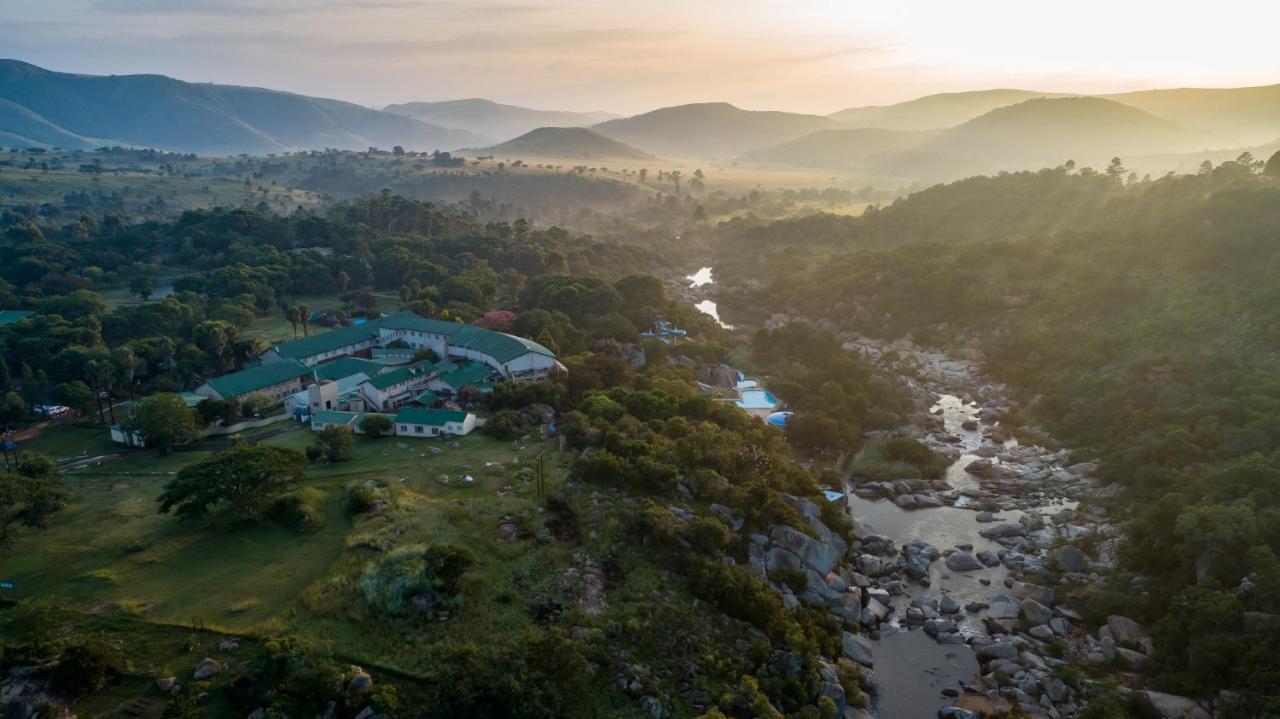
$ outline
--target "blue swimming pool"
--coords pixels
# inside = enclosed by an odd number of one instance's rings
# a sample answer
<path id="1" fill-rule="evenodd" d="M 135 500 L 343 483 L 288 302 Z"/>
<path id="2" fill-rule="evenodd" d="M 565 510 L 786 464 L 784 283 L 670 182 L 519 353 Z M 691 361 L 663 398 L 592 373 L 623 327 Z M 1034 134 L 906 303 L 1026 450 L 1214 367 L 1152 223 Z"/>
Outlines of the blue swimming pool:
<path id="1" fill-rule="evenodd" d="M 735 403 L 740 407 L 747 409 L 774 409 L 779 403 L 775 396 L 767 390 L 763 389 L 748 389 L 740 392 L 740 399 Z"/>

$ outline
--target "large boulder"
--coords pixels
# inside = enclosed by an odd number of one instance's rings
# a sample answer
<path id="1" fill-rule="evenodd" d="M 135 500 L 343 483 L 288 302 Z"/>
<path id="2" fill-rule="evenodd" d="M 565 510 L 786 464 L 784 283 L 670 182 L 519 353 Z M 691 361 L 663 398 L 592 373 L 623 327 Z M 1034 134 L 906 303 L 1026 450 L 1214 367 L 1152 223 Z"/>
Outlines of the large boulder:
<path id="1" fill-rule="evenodd" d="M 967 552 L 955 552 L 947 556 L 945 563 L 948 569 L 957 572 L 973 571 L 983 569 L 984 565 L 980 562 L 971 554 Z"/>
<path id="2" fill-rule="evenodd" d="M 791 527 L 781 525 L 773 527 L 770 536 L 774 543 L 788 550 L 800 558 L 802 562 L 824 576 L 833 568 L 844 551 L 831 544 L 825 544 Z"/>
<path id="3" fill-rule="evenodd" d="M 221 663 L 214 659 L 206 657 L 197 664 L 193 673 L 193 678 L 197 680 L 205 679 L 214 675 L 220 672 L 222 667 Z"/>
<path id="4" fill-rule="evenodd" d="M 846 657 L 863 666 L 870 668 L 874 667 L 874 662 L 870 646 L 859 636 L 845 630 L 842 635 L 842 640 L 843 652 Z"/>
<path id="5" fill-rule="evenodd" d="M 1137 645 L 1147 636 L 1139 623 L 1127 617 L 1116 615 L 1111 615 L 1107 617 L 1107 626 L 1117 643 L 1130 646 Z"/>
<path id="6" fill-rule="evenodd" d="M 1211 714 L 1194 700 L 1189 698 L 1148 690 L 1140 692 L 1164 719 L 1211 719 Z"/>
<path id="7" fill-rule="evenodd" d="M 1077 547 L 1070 545 L 1066 545 L 1055 550 L 1052 555 L 1054 565 L 1061 571 L 1071 573 L 1082 573 L 1088 568 L 1087 559 L 1083 551 Z"/>
<path id="8" fill-rule="evenodd" d="M 1019 523 L 1003 523 L 978 530 L 979 535 L 988 539 L 997 539 L 1018 536 L 1025 536 L 1028 530 Z"/>
<path id="9" fill-rule="evenodd" d="M 1052 613 L 1051 609 L 1030 598 L 1025 598 L 1019 603 L 1020 614 L 1028 627 L 1034 627 L 1044 625 L 1052 618 Z"/>

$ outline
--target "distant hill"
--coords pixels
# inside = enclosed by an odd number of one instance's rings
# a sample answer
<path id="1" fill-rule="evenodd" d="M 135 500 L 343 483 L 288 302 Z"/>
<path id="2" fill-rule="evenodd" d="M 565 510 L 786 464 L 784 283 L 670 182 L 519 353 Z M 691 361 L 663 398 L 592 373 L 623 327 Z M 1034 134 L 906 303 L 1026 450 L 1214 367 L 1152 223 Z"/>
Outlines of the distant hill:
<path id="1" fill-rule="evenodd" d="M 498 141 L 513 138 L 541 127 L 580 127 L 593 125 L 619 116 L 604 112 L 580 112 L 541 110 L 497 103 L 486 99 L 463 99 L 437 102 L 415 102 L 389 105 L 383 110 L 449 128 L 463 129 Z"/>
<path id="2" fill-rule="evenodd" d="M 732 157 L 753 149 L 768 147 L 820 130 L 839 128 L 838 122 L 825 117 L 784 112 L 743 110 L 727 103 L 700 103 L 663 108 L 632 117 L 612 120 L 593 126 L 602 134 L 653 153 L 681 157 Z"/>
<path id="3" fill-rule="evenodd" d="M 1280 139 L 1280 84 L 1267 86 L 1223 89 L 1172 89 L 1143 91 L 1109 95 L 1102 97 L 1140 109 L 1206 135 L 1218 147 L 1244 146 L 1268 143 Z"/>
<path id="4" fill-rule="evenodd" d="M 837 169 L 849 169 L 866 165 L 874 156 L 882 153 L 906 151 L 915 148 L 937 133 L 927 132 L 913 132 L 872 128 L 822 130 L 767 148 L 746 153 L 743 158 L 755 161 Z"/>
<path id="5" fill-rule="evenodd" d="M 522 156 L 573 159 L 615 159 L 642 160 L 653 159 L 653 156 L 627 144 L 609 138 L 589 128 L 579 127 L 543 127 L 531 131 L 512 140 L 476 151 L 482 154 L 492 154 L 496 156 L 518 158 Z"/>
<path id="6" fill-rule="evenodd" d="M 111 144 L 211 155 L 262 154 L 299 149 L 360 149 L 400 145 L 413 150 L 451 149 L 480 143 L 478 135 L 344 102 L 258 88 L 189 83 L 158 75 L 95 76 L 54 72 L 15 60 L 0 60 L 0 138 L 6 145 L 51 146 L 85 149 Z"/>
<path id="7" fill-rule="evenodd" d="M 1114 156 L 1141 155 L 1193 150 L 1203 138 L 1177 124 L 1121 103 L 1094 97 L 1068 97 L 1053 99 L 1032 99 L 1010 106 L 996 109 L 956 127 L 944 131 L 918 148 L 957 157 L 967 157 L 995 167 L 1053 166 L 1071 158 L 1082 164 L 1098 164 Z"/>
<path id="8" fill-rule="evenodd" d="M 849 128 L 880 128 L 898 130 L 925 130 L 949 128 L 961 124 L 993 110 L 1035 98 L 1067 97 L 1068 95 L 1016 89 L 994 89 L 988 90 L 928 95 L 914 100 L 885 106 L 854 107 L 834 113 L 829 116 Z"/>

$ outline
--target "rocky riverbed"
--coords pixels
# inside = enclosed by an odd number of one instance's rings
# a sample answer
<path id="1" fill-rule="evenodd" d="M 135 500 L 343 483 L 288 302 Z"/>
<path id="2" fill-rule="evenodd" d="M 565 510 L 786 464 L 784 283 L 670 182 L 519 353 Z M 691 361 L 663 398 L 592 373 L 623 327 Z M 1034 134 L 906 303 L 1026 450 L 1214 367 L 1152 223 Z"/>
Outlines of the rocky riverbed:
<path id="1" fill-rule="evenodd" d="M 870 710 L 882 719 L 970 716 L 1019 710 L 1026 716 L 1065 718 L 1077 715 L 1087 697 L 1088 685 L 1068 685 L 1059 669 L 1068 664 L 1118 664 L 1139 673 L 1153 650 L 1151 640 L 1134 620 L 1114 615 L 1098 629 L 1086 628 L 1069 600 L 1076 588 L 1098 582 L 1113 568 L 1121 529 L 1096 502 L 1105 493 L 1093 480 L 1094 462 L 1072 462 L 1067 451 L 1017 441 L 1015 429 L 1002 424 L 1013 402 L 1006 387 L 983 380 L 979 362 L 922 350 L 906 342 L 889 343 L 846 335 L 846 348 L 901 372 L 927 411 L 897 433 L 912 435 L 953 460 L 942 480 L 904 479 L 891 482 L 846 483 L 847 503 L 857 523 L 855 540 L 847 550 L 852 572 L 839 580 L 861 592 L 861 635 L 853 656 L 871 668 L 878 689 Z M 1154 705 L 1169 717 L 1208 715 L 1188 699 L 1147 692 Z"/>

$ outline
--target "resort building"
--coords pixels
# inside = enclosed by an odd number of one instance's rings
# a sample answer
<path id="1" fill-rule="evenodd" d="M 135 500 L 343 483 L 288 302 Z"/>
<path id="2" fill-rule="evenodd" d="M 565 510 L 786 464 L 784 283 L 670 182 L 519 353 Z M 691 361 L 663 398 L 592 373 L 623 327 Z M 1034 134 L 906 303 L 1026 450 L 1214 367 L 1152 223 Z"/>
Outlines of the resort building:
<path id="1" fill-rule="evenodd" d="M 295 360 L 286 360 L 254 367 L 237 372 L 209 379 L 194 390 L 194 394 L 226 400 L 235 397 L 243 397 L 253 394 L 262 394 L 276 400 L 281 400 L 300 391 L 313 381 L 313 372 L 311 368 Z"/>
<path id="2" fill-rule="evenodd" d="M 474 414 L 462 411 L 415 408 L 404 408 L 397 413 L 394 419 L 396 436 L 436 437 L 449 435 L 465 436 L 475 428 L 476 419 Z"/>
<path id="3" fill-rule="evenodd" d="M 489 366 L 505 380 L 542 379 L 559 366 L 553 352 L 534 341 L 465 324 L 426 318 L 411 312 L 402 312 L 385 317 L 276 345 L 263 354 L 262 361 L 267 364 L 294 360 L 313 367 L 342 357 L 372 357 L 376 348 L 384 355 L 389 348 L 408 355 L 429 348 L 442 360 L 472 360 Z"/>
<path id="4" fill-rule="evenodd" d="M 410 407 L 402 409 L 393 416 L 385 414 L 393 423 L 393 432 L 394 436 L 426 438 L 449 436 L 465 436 L 475 429 L 476 423 L 476 416 L 470 412 Z M 361 413 L 334 411 L 321 411 L 312 415 L 310 422 L 311 430 L 321 431 L 330 426 L 347 426 L 355 433 L 362 433 L 360 426 L 361 420 L 373 413 Z"/>

